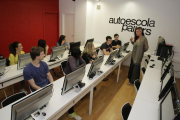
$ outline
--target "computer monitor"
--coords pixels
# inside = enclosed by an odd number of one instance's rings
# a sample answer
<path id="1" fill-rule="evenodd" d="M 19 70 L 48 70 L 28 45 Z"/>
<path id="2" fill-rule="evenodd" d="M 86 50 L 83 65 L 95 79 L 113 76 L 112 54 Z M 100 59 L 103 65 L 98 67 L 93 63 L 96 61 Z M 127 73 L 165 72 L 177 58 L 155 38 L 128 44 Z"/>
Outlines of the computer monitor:
<path id="1" fill-rule="evenodd" d="M 163 81 L 167 74 L 168 74 L 171 67 L 172 63 L 170 62 L 167 67 L 164 71 L 161 77 L 161 81 Z M 162 69 L 162 71 L 163 71 L 163 70 Z"/>
<path id="2" fill-rule="evenodd" d="M 172 86 L 171 88 L 168 92 L 167 94 L 161 102 L 160 104 L 160 108 L 159 111 L 160 113 L 159 118 L 160 116 L 159 120 L 173 120 L 173 119 L 175 115 L 175 108 L 172 97 Z"/>
<path id="3" fill-rule="evenodd" d="M 115 60 L 113 60 L 117 53 L 117 51 L 113 51 L 109 56 L 106 62 L 105 61 L 105 65 L 110 64 L 110 65 L 114 65 Z"/>
<path id="4" fill-rule="evenodd" d="M 120 58 L 125 56 L 122 55 L 122 54 L 124 50 L 124 46 L 121 46 L 118 51 L 116 55 L 116 57 Z"/>
<path id="5" fill-rule="evenodd" d="M 99 69 L 100 71 L 100 68 L 103 62 L 104 58 L 105 57 L 99 57 L 99 58 L 93 61 L 93 63 L 92 63 L 87 76 L 89 77 L 90 75 L 94 74 L 94 76 Z"/>
<path id="6" fill-rule="evenodd" d="M 58 59 L 62 58 L 65 51 L 65 46 L 58 46 L 56 47 L 52 47 L 51 50 L 50 60 L 55 60 L 53 59 L 60 58 Z"/>
<path id="7" fill-rule="evenodd" d="M 74 48 L 79 48 L 80 49 L 81 42 L 80 41 L 78 42 L 72 42 L 68 44 L 70 44 L 70 48 L 69 52 L 70 54 L 73 49 Z"/>
<path id="8" fill-rule="evenodd" d="M 63 86 L 62 90 L 61 95 L 63 95 L 72 89 L 74 85 L 79 84 L 81 84 L 81 82 L 85 74 L 85 67 L 86 66 L 82 67 L 66 75 L 65 74 Z"/>
<path id="9" fill-rule="evenodd" d="M 128 42 L 124 44 L 124 51 L 126 51 L 129 45 L 129 42 Z"/>
<path id="10" fill-rule="evenodd" d="M 171 76 L 169 80 L 168 81 L 164 81 L 164 84 L 162 80 L 161 91 L 159 95 L 159 100 L 161 100 L 166 94 L 171 87 L 174 82 L 174 76 Z"/>
<path id="11" fill-rule="evenodd" d="M 30 53 L 25 53 L 27 54 L 22 54 L 18 55 L 18 60 L 17 67 L 18 71 L 20 69 L 22 69 L 28 65 L 32 60 L 32 59 L 30 55 Z"/>
<path id="12" fill-rule="evenodd" d="M 86 43 L 84 47 L 85 48 L 88 42 L 93 42 L 94 40 L 94 38 L 90 39 L 89 38 L 86 42 Z"/>
<path id="13" fill-rule="evenodd" d="M 48 84 L 48 85 L 38 90 L 23 98 L 17 102 L 14 103 L 11 108 L 11 120 L 23 120 L 30 116 L 33 113 L 39 109 L 43 109 L 41 108 L 48 103 L 51 98 L 52 94 L 53 84 Z"/>
<path id="14" fill-rule="evenodd" d="M 4 59 L 0 60 L 0 76 L 2 76 L 3 75 L 5 71 L 6 61 L 7 60 Z"/>

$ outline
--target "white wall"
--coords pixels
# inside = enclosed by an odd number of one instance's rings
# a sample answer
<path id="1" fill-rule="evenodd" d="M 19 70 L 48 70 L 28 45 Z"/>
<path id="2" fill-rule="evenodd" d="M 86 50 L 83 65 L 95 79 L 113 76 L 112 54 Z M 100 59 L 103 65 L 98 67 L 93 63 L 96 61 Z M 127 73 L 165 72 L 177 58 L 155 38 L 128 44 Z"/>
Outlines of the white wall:
<path id="1" fill-rule="evenodd" d="M 87 29 L 86 34 L 87 37 L 91 38 L 95 38 L 95 42 L 100 43 L 105 42 L 105 37 L 108 35 L 113 36 L 116 32 L 120 35 L 119 39 L 122 40 L 122 43 L 128 42 L 130 37 L 135 35 L 131 32 L 121 32 L 122 26 L 122 24 L 110 24 L 109 22 L 109 18 L 117 18 L 119 17 L 127 19 L 136 19 L 146 20 L 149 18 L 155 21 L 155 27 L 146 27 L 144 28 L 149 28 L 152 30 L 150 36 L 146 36 L 148 40 L 150 49 L 149 47 L 148 53 L 152 53 L 155 49 L 157 44 L 157 41 L 159 36 L 163 36 L 168 44 L 173 44 L 175 47 L 175 52 L 177 52 L 174 57 L 175 61 L 179 61 L 180 63 L 180 46 L 179 48 L 180 42 L 179 43 L 180 35 L 179 33 L 180 29 L 180 23 L 179 25 L 180 19 L 179 13 L 180 9 L 180 1 L 178 0 L 169 1 L 169 0 L 136 0 L 102 0 L 98 2 L 94 0 L 93 3 L 94 8 L 90 7 L 89 7 L 92 12 L 93 9 L 93 13 L 90 14 L 86 13 L 90 16 L 94 16 L 92 18 L 93 20 L 89 22 L 86 23 L 92 26 L 92 32 L 91 29 Z M 175 70 L 179 71 L 180 64 L 173 63 L 175 64 Z M 96 9 L 97 5 L 101 5 L 101 10 Z M 132 49 L 132 45 L 128 47 Z M 86 27 L 88 26 L 87 24 Z M 176 76 L 178 75 L 177 73 Z"/>
<path id="2" fill-rule="evenodd" d="M 87 0 L 76 0 L 75 3 L 75 38 L 74 36 L 76 42 L 77 41 L 81 41 L 82 46 L 84 43 L 85 45 L 86 33 L 86 14 Z"/>

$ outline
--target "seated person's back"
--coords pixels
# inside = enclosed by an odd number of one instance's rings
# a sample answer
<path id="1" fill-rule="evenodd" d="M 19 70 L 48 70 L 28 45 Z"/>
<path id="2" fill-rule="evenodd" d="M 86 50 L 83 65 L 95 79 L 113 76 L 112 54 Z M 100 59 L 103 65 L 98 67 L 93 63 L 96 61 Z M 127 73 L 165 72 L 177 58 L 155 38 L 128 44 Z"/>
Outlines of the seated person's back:
<path id="1" fill-rule="evenodd" d="M 69 57 L 67 61 L 66 66 L 64 70 L 65 74 L 68 74 L 72 72 L 85 65 L 86 65 L 86 63 L 81 56 L 81 52 L 79 48 L 73 48 L 73 49 L 70 56 Z"/>

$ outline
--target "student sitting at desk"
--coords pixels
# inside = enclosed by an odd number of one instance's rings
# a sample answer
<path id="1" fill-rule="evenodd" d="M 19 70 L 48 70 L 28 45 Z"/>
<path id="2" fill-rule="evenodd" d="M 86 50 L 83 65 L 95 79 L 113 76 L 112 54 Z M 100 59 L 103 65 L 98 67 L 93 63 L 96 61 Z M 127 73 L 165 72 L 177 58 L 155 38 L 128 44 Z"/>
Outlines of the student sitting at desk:
<path id="1" fill-rule="evenodd" d="M 38 46 L 42 47 L 44 51 L 45 56 L 47 56 L 48 51 L 49 47 L 46 43 L 46 41 L 42 39 L 41 38 L 38 42 Z M 56 75 L 58 77 L 60 77 L 60 74 L 57 72 L 56 72 L 54 68 L 52 70 L 55 76 Z"/>
<path id="2" fill-rule="evenodd" d="M 106 37 L 106 42 L 102 44 L 99 51 L 98 56 L 108 55 L 112 54 L 110 53 L 113 52 L 112 45 L 111 46 L 112 40 L 113 39 L 109 36 Z"/>
<path id="3" fill-rule="evenodd" d="M 41 88 L 42 87 L 46 86 L 48 84 L 53 82 L 53 79 L 49 71 L 49 69 L 47 63 L 46 63 L 40 60 L 43 60 L 45 55 L 44 53 L 44 49 L 41 47 L 32 47 L 30 53 L 31 59 L 32 57 L 32 62 L 31 62 L 24 68 L 23 72 L 24 80 L 29 82 L 30 88 L 32 92 L 33 92 Z"/>
<path id="4" fill-rule="evenodd" d="M 93 42 L 88 42 L 86 46 L 83 51 L 82 57 L 86 63 L 86 64 L 94 62 L 92 61 L 95 60 L 97 57 L 97 53 L 92 51 L 94 51 L 94 46 Z"/>
<path id="5" fill-rule="evenodd" d="M 9 58 L 10 64 L 9 62 L 10 66 L 13 65 L 17 64 L 18 60 L 18 55 L 26 53 L 23 51 L 22 52 L 23 48 L 23 47 L 21 43 L 19 42 L 13 42 L 15 43 L 10 43 L 9 45 L 9 49 L 10 53 Z M 21 81 L 21 91 L 27 93 L 27 92 L 24 88 L 25 84 L 25 81 Z"/>
<path id="6" fill-rule="evenodd" d="M 61 35 L 59 38 L 59 41 L 57 42 L 57 46 L 61 46 L 64 45 L 67 51 L 68 50 L 70 49 L 68 43 L 66 41 L 66 36 L 65 35 Z"/>
<path id="7" fill-rule="evenodd" d="M 114 40 L 112 42 L 113 51 L 115 49 L 119 49 L 121 46 L 121 40 L 117 40 L 119 39 L 119 35 L 117 34 L 114 35 Z"/>
<path id="8" fill-rule="evenodd" d="M 65 74 L 68 74 L 86 65 L 85 61 L 83 60 L 81 56 L 81 52 L 79 48 L 73 48 L 73 50 L 71 52 L 71 57 L 70 55 L 67 61 L 66 66 L 64 70 Z M 69 118 L 76 118 L 74 119 L 79 120 L 83 119 L 74 112 L 74 108 L 73 107 L 68 110 L 68 114 Z"/>

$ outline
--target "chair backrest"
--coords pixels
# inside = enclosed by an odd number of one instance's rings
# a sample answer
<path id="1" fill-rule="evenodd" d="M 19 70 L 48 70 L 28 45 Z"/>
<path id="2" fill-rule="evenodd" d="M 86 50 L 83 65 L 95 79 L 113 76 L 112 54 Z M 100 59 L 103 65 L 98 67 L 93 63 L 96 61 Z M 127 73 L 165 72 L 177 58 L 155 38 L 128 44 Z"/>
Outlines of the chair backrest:
<path id="1" fill-rule="evenodd" d="M 96 49 L 97 54 L 98 56 L 99 49 Z"/>
<path id="2" fill-rule="evenodd" d="M 149 61 L 146 59 L 145 60 L 145 61 L 148 65 Z"/>
<path id="3" fill-rule="evenodd" d="M 127 104 L 124 104 L 121 110 L 121 113 L 123 120 L 127 120 L 130 113 L 132 107 L 131 106 L 129 103 L 125 103 Z"/>
<path id="4" fill-rule="evenodd" d="M 10 64 L 10 62 L 9 58 L 6 58 L 6 66 L 9 66 Z"/>
<path id="5" fill-rule="evenodd" d="M 138 79 L 134 81 L 134 86 L 137 94 L 138 89 L 139 91 L 140 84 L 141 84 L 139 80 Z"/>
<path id="6" fill-rule="evenodd" d="M 65 69 L 67 61 L 62 61 L 61 63 L 61 67 L 63 71 L 64 76 L 65 74 L 64 69 Z"/>
<path id="7" fill-rule="evenodd" d="M 26 96 L 26 93 L 22 92 L 20 92 L 15 94 L 14 94 L 7 98 L 1 102 L 1 106 L 4 107 L 16 101 L 25 96 Z"/>
<path id="8" fill-rule="evenodd" d="M 141 69 L 143 73 L 144 75 L 146 71 L 145 67 L 142 67 Z"/>

